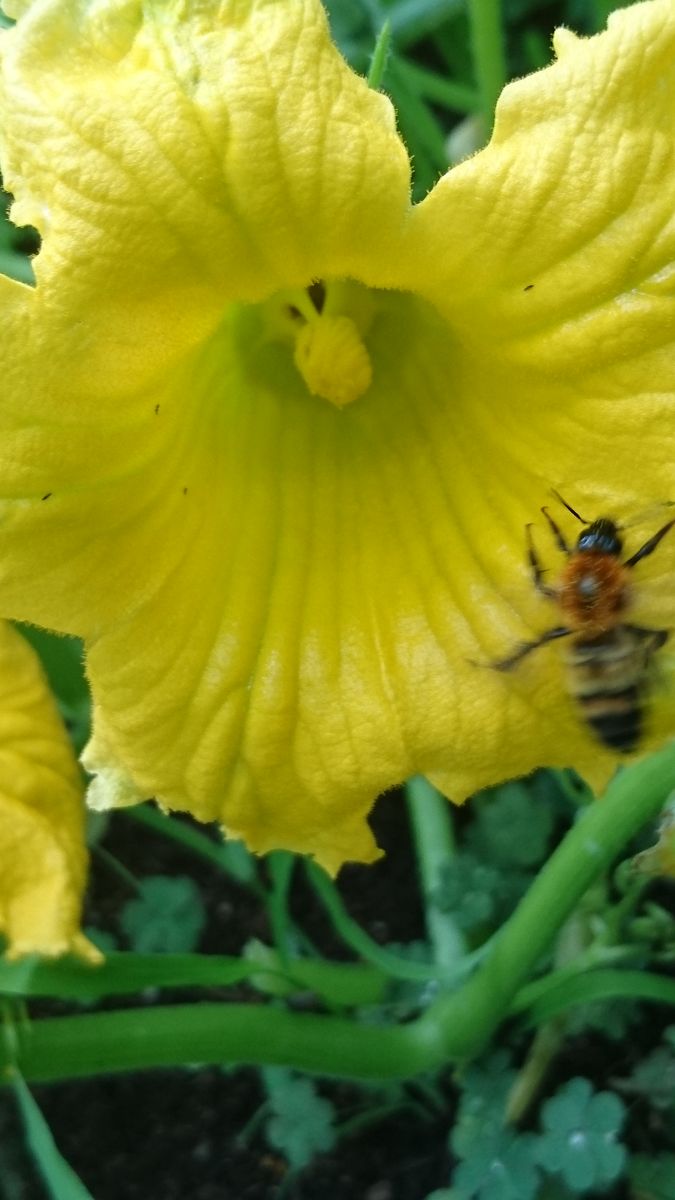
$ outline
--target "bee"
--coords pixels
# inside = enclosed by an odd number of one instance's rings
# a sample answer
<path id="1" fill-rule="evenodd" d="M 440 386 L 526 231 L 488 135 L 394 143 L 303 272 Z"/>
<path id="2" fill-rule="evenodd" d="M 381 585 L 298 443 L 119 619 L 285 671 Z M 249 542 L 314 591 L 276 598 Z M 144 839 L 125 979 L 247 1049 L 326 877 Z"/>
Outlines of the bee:
<path id="1" fill-rule="evenodd" d="M 509 656 L 492 664 L 496 670 L 508 671 L 539 647 L 560 638 L 569 638 L 564 657 L 570 694 L 577 704 L 581 717 L 601 743 L 619 753 L 628 753 L 637 746 L 642 732 L 649 679 L 649 670 L 654 654 L 667 642 L 669 630 L 643 628 L 624 620 L 630 604 L 630 574 L 636 565 L 651 554 L 675 523 L 675 518 L 663 526 L 629 557 L 622 561 L 623 544 L 617 522 L 604 516 L 589 522 L 578 514 L 557 492 L 552 493 L 584 527 L 572 549 L 546 506 L 541 509 L 558 547 L 567 560 L 557 584 L 548 586 L 533 540 L 531 524 L 526 526 L 527 556 L 536 590 L 557 605 L 565 623 L 548 630 L 535 641 L 522 643 Z"/>

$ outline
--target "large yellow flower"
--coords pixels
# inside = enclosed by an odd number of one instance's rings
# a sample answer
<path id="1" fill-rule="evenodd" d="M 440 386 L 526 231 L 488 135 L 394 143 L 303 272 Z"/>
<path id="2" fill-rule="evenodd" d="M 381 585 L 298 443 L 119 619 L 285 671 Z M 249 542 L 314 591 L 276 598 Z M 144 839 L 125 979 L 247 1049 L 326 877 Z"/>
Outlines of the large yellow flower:
<path id="1" fill-rule="evenodd" d="M 93 962 L 101 957 L 79 931 L 81 897 L 85 882 L 87 859 L 84 843 L 83 789 L 79 769 L 35 654 L 21 636 L 6 622 L 0 622 L 0 932 L 6 938 L 8 958 L 33 953 L 51 956 L 73 951 Z"/>
<path id="2" fill-rule="evenodd" d="M 541 764 L 609 765 L 565 695 L 556 646 L 545 647 L 506 677 L 479 666 L 560 620 L 530 585 L 523 528 L 531 520 L 547 567 L 561 564 L 538 511 L 553 485 L 586 516 L 650 514 L 628 535 L 635 546 L 663 519 L 658 504 L 674 497 L 673 443 L 675 236 L 675 14 L 670 0 L 653 0 L 614 15 L 607 32 L 586 42 L 560 31 L 555 65 L 505 89 L 490 146 L 446 176 L 417 208 L 409 201 L 409 166 L 390 103 L 351 72 L 332 45 L 319 0 L 4 0 L 18 25 L 1 36 L 1 157 L 16 222 L 35 224 L 43 238 L 34 289 L 0 278 L 4 322 L 0 411 L 0 611 L 85 637 L 95 708 L 94 734 L 85 756 L 95 805 L 125 804 L 147 797 L 222 823 L 261 851 L 278 845 L 313 853 L 329 867 L 376 852 L 365 818 L 375 793 L 420 771 L 454 796 Z M 675 557 L 675 536 L 638 568 L 635 619 L 662 627 L 674 623 L 675 601 L 665 582 Z M 653 741 L 673 715 L 657 704 Z M 574 536 L 574 519 L 561 509 L 560 522 Z"/>

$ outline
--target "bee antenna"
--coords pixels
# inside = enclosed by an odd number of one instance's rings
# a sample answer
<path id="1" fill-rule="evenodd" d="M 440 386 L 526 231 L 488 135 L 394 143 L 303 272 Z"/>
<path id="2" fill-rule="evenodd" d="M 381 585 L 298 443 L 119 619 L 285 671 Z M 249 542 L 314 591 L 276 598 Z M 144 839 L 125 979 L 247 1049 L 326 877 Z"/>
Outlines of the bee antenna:
<path id="1" fill-rule="evenodd" d="M 577 511 L 573 509 L 555 489 L 551 489 L 552 495 L 576 518 L 582 523 L 586 525 L 591 523 L 582 517 Z"/>

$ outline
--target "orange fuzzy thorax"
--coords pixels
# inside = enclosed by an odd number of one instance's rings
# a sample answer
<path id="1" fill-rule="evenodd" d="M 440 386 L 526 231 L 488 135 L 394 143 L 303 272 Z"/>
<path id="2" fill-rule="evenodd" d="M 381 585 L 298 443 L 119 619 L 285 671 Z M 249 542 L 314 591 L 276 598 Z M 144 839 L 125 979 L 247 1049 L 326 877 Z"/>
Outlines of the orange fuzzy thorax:
<path id="1" fill-rule="evenodd" d="M 594 551 L 580 551 L 571 556 L 562 574 L 558 590 L 558 601 L 569 626 L 573 631 L 589 637 L 595 637 L 614 628 L 622 619 L 628 601 L 627 571 L 617 558 L 607 553 Z"/>

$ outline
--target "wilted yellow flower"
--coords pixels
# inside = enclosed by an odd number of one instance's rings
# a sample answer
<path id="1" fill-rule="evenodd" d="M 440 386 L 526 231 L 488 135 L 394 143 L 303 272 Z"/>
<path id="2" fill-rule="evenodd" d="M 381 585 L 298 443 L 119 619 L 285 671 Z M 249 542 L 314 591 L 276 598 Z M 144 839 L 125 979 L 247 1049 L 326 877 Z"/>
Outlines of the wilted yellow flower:
<path id="1" fill-rule="evenodd" d="M 101 956 L 79 931 L 81 900 L 86 878 L 87 855 L 84 844 L 83 791 L 79 769 L 37 659 L 27 642 L 6 622 L 0 622 L 0 932 L 8 940 L 7 956 L 12 958 L 31 953 L 54 956 L 72 951 L 94 962 Z"/>
<path id="2" fill-rule="evenodd" d="M 319 0 L 5 0 L 18 25 L 1 36 L 1 157 L 16 222 L 34 224 L 42 236 L 34 289 L 0 278 L 4 320 L 0 414 L 0 611 L 85 637 L 95 708 L 94 734 L 85 756 L 96 806 L 131 803 L 149 796 L 225 826 L 260 851 L 279 846 L 312 852 L 329 868 L 376 852 L 365 818 L 375 793 L 419 771 L 455 797 L 540 764 L 609 765 L 565 695 L 556 647 L 545 647 L 506 678 L 479 666 L 558 621 L 530 584 L 523 532 L 554 485 L 582 512 L 625 519 L 673 496 L 675 13 L 669 0 L 653 0 L 614 15 L 607 33 L 587 41 L 558 32 L 555 65 L 504 90 L 490 146 L 450 172 L 416 208 L 409 200 L 409 165 L 390 103 L 353 74 L 333 47 Z M 673 624 L 673 589 L 659 589 L 675 553 L 667 541 L 644 568 L 636 621 Z M 546 566 L 561 561 L 547 546 Z"/>

